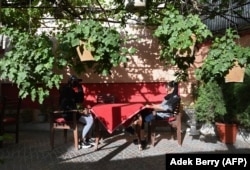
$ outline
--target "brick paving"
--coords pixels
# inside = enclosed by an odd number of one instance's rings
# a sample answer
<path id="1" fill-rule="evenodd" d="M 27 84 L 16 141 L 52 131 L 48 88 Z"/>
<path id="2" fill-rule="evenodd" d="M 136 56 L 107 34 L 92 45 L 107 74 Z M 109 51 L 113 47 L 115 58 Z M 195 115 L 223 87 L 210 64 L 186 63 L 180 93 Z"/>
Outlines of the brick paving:
<path id="1" fill-rule="evenodd" d="M 153 169 L 162 170 L 166 169 L 165 160 L 166 154 L 171 153 L 235 153 L 233 154 L 244 153 L 250 154 L 250 144 L 249 140 L 245 140 L 239 136 L 235 144 L 229 146 L 218 141 L 216 137 L 206 138 L 203 139 L 198 136 L 193 137 L 184 132 L 183 135 L 183 145 L 178 147 L 177 140 L 173 138 L 170 132 L 162 131 L 162 130 L 158 132 L 156 147 L 148 146 L 145 150 L 139 151 L 138 146 L 133 143 L 134 136 L 130 136 L 130 135 L 120 131 L 112 135 L 109 135 L 102 139 L 99 148 L 96 152 L 93 147 L 88 149 L 74 150 L 72 133 L 70 131 L 68 137 L 68 142 L 64 144 L 61 131 L 56 131 L 56 141 L 54 150 L 51 150 L 49 142 L 49 131 L 36 128 L 32 129 L 22 129 L 20 135 L 20 144 L 15 144 L 10 141 L 4 143 L 4 147 L 0 149 L 0 159 L 4 160 L 4 164 L 0 164 L 0 170 L 72 170 L 77 169 L 92 170 L 109 170 L 124 169 L 128 170 Z"/>

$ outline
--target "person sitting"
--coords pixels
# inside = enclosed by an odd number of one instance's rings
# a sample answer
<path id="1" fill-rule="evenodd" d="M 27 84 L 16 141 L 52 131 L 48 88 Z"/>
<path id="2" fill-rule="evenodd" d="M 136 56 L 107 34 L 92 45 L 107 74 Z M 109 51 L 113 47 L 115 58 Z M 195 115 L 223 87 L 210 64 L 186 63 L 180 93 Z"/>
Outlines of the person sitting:
<path id="1" fill-rule="evenodd" d="M 144 109 L 141 110 L 137 116 L 130 127 L 125 130 L 133 134 L 136 132 L 138 139 L 139 149 L 143 149 L 141 148 L 146 146 L 146 140 L 142 138 L 144 138 L 144 122 L 149 123 L 154 120 L 162 120 L 170 118 L 174 116 L 173 114 L 174 110 L 180 101 L 180 97 L 178 93 L 178 83 L 174 81 L 169 81 L 171 82 L 166 83 L 166 90 L 168 94 L 165 96 L 160 104 L 149 104 L 145 105 Z"/>
<path id="2" fill-rule="evenodd" d="M 71 110 L 77 109 L 81 109 L 82 107 L 83 102 L 84 98 L 84 94 L 82 85 L 79 82 L 82 80 L 73 75 L 70 75 L 69 78 L 68 83 L 64 86 L 61 87 L 59 91 L 60 93 L 59 102 L 59 106 L 61 110 L 65 110 L 64 119 L 68 121 L 72 121 L 73 119 L 73 115 L 70 111 Z M 79 142 L 79 148 L 89 148 L 95 143 L 93 142 L 89 142 L 87 137 L 92 127 L 94 121 L 93 120 L 92 114 L 87 111 L 85 112 L 78 112 L 77 115 L 77 120 L 83 124 L 82 134 L 82 138 Z M 68 113 L 67 110 L 69 110 L 69 111 Z"/>

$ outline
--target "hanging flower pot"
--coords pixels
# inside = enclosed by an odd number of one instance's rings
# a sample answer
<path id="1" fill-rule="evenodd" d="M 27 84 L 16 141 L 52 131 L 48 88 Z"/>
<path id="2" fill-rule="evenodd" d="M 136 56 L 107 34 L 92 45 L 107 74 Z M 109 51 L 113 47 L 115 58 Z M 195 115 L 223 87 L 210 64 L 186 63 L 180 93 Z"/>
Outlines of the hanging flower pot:
<path id="1" fill-rule="evenodd" d="M 230 144 L 234 144 L 236 141 L 237 134 L 238 132 L 238 128 L 237 124 L 230 124 L 220 123 L 216 122 L 216 126 L 219 138 L 222 143 Z"/>
<path id="2" fill-rule="evenodd" d="M 178 49 L 175 55 L 177 57 L 188 57 L 193 56 L 194 52 L 195 45 L 196 41 L 196 35 L 194 34 L 191 35 L 192 45 L 185 49 Z"/>
<path id="3" fill-rule="evenodd" d="M 80 40 L 80 43 L 79 47 L 78 45 L 76 49 L 79 57 L 82 62 L 85 61 L 95 61 L 94 57 L 92 56 L 91 51 L 87 50 L 87 49 L 84 42 Z"/>
<path id="4" fill-rule="evenodd" d="M 240 67 L 237 61 L 236 61 L 234 66 L 233 68 L 229 70 L 229 73 L 225 76 L 225 80 L 226 84 L 228 82 L 242 82 L 244 81 L 244 77 L 245 69 L 244 67 Z"/>

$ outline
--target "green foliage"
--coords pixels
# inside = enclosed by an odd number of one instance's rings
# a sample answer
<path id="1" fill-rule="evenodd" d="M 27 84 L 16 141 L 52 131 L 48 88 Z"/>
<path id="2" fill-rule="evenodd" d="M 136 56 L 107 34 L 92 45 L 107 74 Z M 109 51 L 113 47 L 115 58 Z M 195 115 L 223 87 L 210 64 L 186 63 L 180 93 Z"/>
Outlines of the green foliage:
<path id="1" fill-rule="evenodd" d="M 159 25 L 154 35 L 159 39 L 162 49 L 160 54 L 161 58 L 166 64 L 177 65 L 179 69 L 175 74 L 181 79 L 185 79 L 189 76 L 187 70 L 194 60 L 194 56 L 182 57 L 176 56 L 176 48 L 185 51 L 192 44 L 191 35 L 195 34 L 198 42 L 202 42 L 212 34 L 201 21 L 199 15 L 205 8 L 206 16 L 213 18 L 215 12 L 207 13 L 213 9 L 218 14 L 222 14 L 227 12 L 224 7 L 228 5 L 229 1 L 222 1 L 218 8 L 208 9 L 210 1 L 205 0 L 201 1 L 191 1 L 185 4 L 180 1 L 147 1 L 147 5 L 146 9 L 131 13 L 125 10 L 124 2 L 119 0 L 110 1 L 109 6 L 104 0 L 96 1 L 82 1 L 78 0 L 64 1 L 52 1 L 42 0 L 26 1 L 12 0 L 12 1 L 2 0 L 1 21 L 5 27 L 16 29 L 1 29 L 1 33 L 10 37 L 12 48 L 0 62 L 0 66 L 1 78 L 10 80 L 18 85 L 20 97 L 24 98 L 28 95 L 31 95 L 32 100 L 37 100 L 41 103 L 45 97 L 49 95 L 47 91 L 56 85 L 57 88 L 63 76 L 55 73 L 53 66 L 61 69 L 68 65 L 72 66 L 77 73 L 84 73 L 87 67 L 92 68 L 98 73 L 105 75 L 109 75 L 111 69 L 121 64 L 126 65 L 127 59 L 127 55 L 135 53 L 135 48 L 128 49 L 122 47 L 126 46 L 126 37 L 121 37 L 115 29 L 102 26 L 99 21 L 105 22 L 108 26 L 110 21 L 120 23 L 121 28 L 126 25 L 128 19 L 132 19 L 136 16 L 140 21 L 140 16 L 147 18 L 143 24 L 152 26 Z M 53 18 L 53 22 L 58 26 L 51 29 L 51 35 L 60 32 L 60 37 L 58 40 L 59 48 L 56 54 L 53 54 L 51 50 L 52 47 L 48 35 L 37 36 L 38 28 L 42 25 L 41 22 L 44 17 L 49 19 Z M 87 42 L 87 48 L 91 50 L 96 60 L 95 62 L 80 62 L 75 49 L 79 44 L 79 40 L 83 40 Z M 47 20 L 43 24 L 43 28 L 49 26 Z M 229 3 L 238 4 L 242 3 L 235 0 Z M 164 8 L 159 8 L 159 4 L 165 4 Z M 76 21 L 83 21 L 79 24 L 75 24 Z M 36 85 L 41 83 L 41 87 Z M 244 51 L 247 49 L 238 49 Z M 73 23 L 73 25 L 69 27 Z"/>
<path id="2" fill-rule="evenodd" d="M 44 34 L 40 36 L 32 36 L 25 32 L 21 32 L 17 30 L 11 28 L 7 28 L 3 27 L 0 31 L 2 33 L 9 37 L 11 43 L 7 46 L 12 49 L 5 53 L 4 57 L 0 61 L 0 65 L 1 79 L 8 80 L 13 83 L 17 84 L 19 91 L 19 95 L 21 98 L 25 98 L 30 94 L 32 101 L 38 100 L 41 104 L 45 97 L 49 95 L 49 90 L 55 87 L 59 88 L 59 85 L 62 79 L 62 75 L 59 75 L 54 72 L 54 66 L 58 66 L 63 65 L 64 62 L 61 60 L 56 60 L 52 52 L 52 43 L 49 37 Z"/>
<path id="3" fill-rule="evenodd" d="M 223 84 L 223 92 L 227 110 L 227 114 L 226 117 L 229 118 L 234 119 L 242 126 L 246 128 L 250 128 L 250 96 L 248 92 L 250 88 L 250 69 L 248 68 L 247 68 L 244 79 L 244 82 L 231 83 L 227 83 Z"/>
<path id="4" fill-rule="evenodd" d="M 167 8 L 169 10 L 165 10 L 164 16 L 165 16 L 160 25 L 154 32 L 154 36 L 158 38 L 161 45 L 161 49 L 160 54 L 161 60 L 164 60 L 167 65 L 171 64 L 172 65 L 177 65 L 180 70 L 181 71 L 176 73 L 179 78 L 184 79 L 188 76 L 187 70 L 194 61 L 194 55 L 190 52 L 190 47 L 193 44 L 192 35 L 196 35 L 196 42 L 203 42 L 207 37 L 212 36 L 212 33 L 208 30 L 207 26 L 203 23 L 198 15 L 190 14 L 186 16 L 183 15 L 171 5 L 168 5 Z M 187 57 L 182 57 L 176 53 L 178 49 L 183 53 L 187 52 Z"/>
<path id="5" fill-rule="evenodd" d="M 222 117 L 227 113 L 226 108 L 225 102 L 223 96 L 222 90 L 220 86 L 216 83 L 218 82 L 210 81 L 208 82 L 203 84 L 199 86 L 198 92 L 198 96 L 197 100 L 195 104 L 195 112 L 197 120 L 201 122 L 209 123 L 213 123 L 217 118 Z"/>
<path id="6" fill-rule="evenodd" d="M 241 126 L 247 129 L 249 129 L 250 127 L 250 105 L 248 105 L 244 112 L 240 113 L 242 114 L 237 114 L 237 117 L 236 118 Z"/>
<path id="7" fill-rule="evenodd" d="M 212 44 L 204 63 L 201 68 L 195 70 L 195 74 L 198 80 L 203 80 L 201 81 L 207 82 L 211 80 L 216 81 L 220 83 L 224 82 L 224 78 L 226 74 L 228 74 L 229 70 L 234 66 L 234 61 L 238 61 L 239 65 L 243 67 L 245 65 L 250 62 L 250 52 L 249 54 L 250 48 L 248 47 L 241 47 L 240 45 L 236 44 L 237 40 L 240 37 L 236 34 L 237 32 L 236 31 L 231 29 L 227 29 L 225 35 L 221 37 L 216 37 Z"/>
<path id="8" fill-rule="evenodd" d="M 59 34 L 59 47 L 55 53 L 52 52 L 53 44 L 49 36 L 44 33 L 38 36 L 34 36 L 24 32 L 11 28 L 7 28 L 5 27 L 1 28 L 0 33 L 6 35 L 10 40 L 8 47 L 10 49 L 0 61 L 0 65 L 1 79 L 8 80 L 13 83 L 17 84 L 19 91 L 19 95 L 21 98 L 25 98 L 30 94 L 32 101 L 36 100 L 43 104 L 44 99 L 49 96 L 49 91 L 54 87 L 59 88 L 63 76 L 54 71 L 57 68 L 62 69 L 67 65 L 71 65 L 77 73 L 81 73 L 85 71 L 85 66 L 92 67 L 94 68 L 95 72 L 105 75 L 109 75 L 112 68 L 117 66 L 121 63 L 127 63 L 127 54 L 133 54 L 136 50 L 133 48 L 129 49 L 122 47 L 122 43 L 125 43 L 125 38 L 121 39 L 120 34 L 114 29 L 104 27 L 99 23 L 92 20 L 86 20 L 78 24 L 73 24 L 69 29 L 65 29 L 66 33 Z M 87 48 L 92 51 L 92 53 L 95 58 L 96 62 L 88 62 L 84 63 L 80 62 L 76 49 L 79 44 L 79 39 L 87 43 Z"/>
<path id="9" fill-rule="evenodd" d="M 196 113 L 198 121 L 212 122 L 216 121 L 220 122 L 229 123 L 236 123 L 240 125 L 245 128 L 250 128 L 250 97 L 248 93 L 250 86 L 250 68 L 247 66 L 245 75 L 244 82 L 234 82 L 230 83 L 220 82 L 220 86 L 217 81 L 209 81 L 200 86 L 198 94 L 198 98 L 195 104 Z"/>
<path id="10" fill-rule="evenodd" d="M 250 55 L 249 50 L 250 52 L 250 47 L 242 47 L 236 43 L 239 37 L 233 29 L 227 29 L 225 35 L 221 37 L 216 37 L 212 44 L 207 57 L 204 62 L 201 68 L 197 69 L 195 72 L 196 78 L 207 84 L 212 81 L 218 83 L 222 88 L 222 92 L 224 97 L 220 97 L 220 100 L 208 100 L 205 102 L 204 98 L 212 94 L 213 95 L 217 96 L 217 92 L 210 91 L 211 94 L 199 93 L 198 100 L 196 104 L 200 107 L 204 107 L 208 104 L 211 108 L 214 104 L 221 105 L 221 103 L 225 103 L 226 110 L 226 114 L 224 114 L 224 108 L 222 113 L 216 117 L 211 117 L 210 120 L 214 120 L 224 122 L 236 122 L 240 124 L 245 127 L 250 127 L 249 110 L 250 106 L 250 102 L 249 96 L 247 92 L 250 88 L 249 75 L 246 75 L 243 83 L 225 83 L 225 76 L 234 65 L 235 62 L 237 61 L 241 67 L 245 66 L 249 70 Z M 207 115 L 206 109 L 204 109 L 202 114 L 202 111 L 198 113 L 200 118 Z M 199 100 L 204 101 L 203 106 L 198 102 Z M 209 109 L 209 107 L 206 108 Z"/>
<path id="11" fill-rule="evenodd" d="M 78 74 L 85 71 L 86 67 L 93 68 L 97 74 L 109 75 L 112 68 L 117 66 L 122 63 L 127 63 L 127 54 L 132 54 L 135 52 L 134 48 L 128 49 L 121 45 L 125 43 L 121 37 L 120 33 L 117 32 L 114 28 L 102 26 L 100 23 L 92 20 L 85 20 L 77 24 L 72 24 L 69 30 L 65 34 L 61 34 L 58 39 L 59 39 L 60 45 L 59 49 L 59 53 L 60 58 L 65 58 L 69 64 L 71 64 L 74 69 Z M 80 45 L 80 40 L 86 43 L 86 48 L 91 51 L 92 54 L 96 61 L 81 62 L 77 54 L 76 47 Z"/>
<path id="12" fill-rule="evenodd" d="M 29 1 L 24 1 L 22 2 L 18 0 L 15 2 L 12 0 L 11 1 L 5 0 L 1 0 L 2 5 L 1 12 L 1 16 L 0 18 L 3 25 L 7 27 L 11 27 L 19 30 L 24 32 L 28 32 L 32 34 L 35 34 L 37 30 L 42 24 L 40 18 L 44 15 L 42 14 L 47 13 L 47 14 L 52 12 L 52 9 L 47 8 L 46 10 L 42 10 L 38 8 L 29 8 L 30 6 Z M 39 2 L 38 0 L 32 0 L 32 2 L 31 6 L 38 6 Z M 49 5 L 48 1 L 43 1 L 43 6 Z M 16 7 L 17 8 L 12 8 L 12 5 Z M 8 7 L 3 7 L 3 6 L 7 6 Z M 8 2 L 3 2 L 6 1 Z"/>

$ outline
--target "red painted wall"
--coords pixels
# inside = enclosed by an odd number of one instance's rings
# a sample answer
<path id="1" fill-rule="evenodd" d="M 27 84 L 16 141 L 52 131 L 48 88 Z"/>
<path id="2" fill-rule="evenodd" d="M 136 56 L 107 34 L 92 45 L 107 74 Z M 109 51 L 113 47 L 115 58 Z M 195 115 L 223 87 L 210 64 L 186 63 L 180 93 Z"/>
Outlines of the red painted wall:
<path id="1" fill-rule="evenodd" d="M 93 106 L 96 102 L 96 95 L 99 93 L 110 93 L 115 95 L 116 102 L 129 102 L 152 103 L 157 103 L 161 102 L 163 98 L 166 94 L 165 82 L 152 82 L 148 83 L 83 83 L 85 94 L 85 105 Z M 18 90 L 16 86 L 11 84 L 6 83 L 6 84 L 3 83 L 1 87 L 2 89 L 2 95 L 13 97 L 18 97 Z M 45 100 L 46 104 L 51 104 L 57 103 L 59 96 L 59 92 L 56 88 L 50 91 L 50 98 Z M 25 98 L 22 103 L 22 108 L 39 108 L 38 102 L 32 102 L 30 97 Z"/>
<path id="2" fill-rule="evenodd" d="M 164 82 L 155 82 L 153 83 L 96 83 L 84 84 L 85 88 L 85 96 L 86 104 L 92 104 L 96 102 L 95 99 L 96 94 L 101 93 L 110 93 L 115 95 L 116 102 L 140 102 L 144 103 L 157 102 L 161 102 L 163 97 L 166 95 L 166 91 L 165 84 Z"/>

